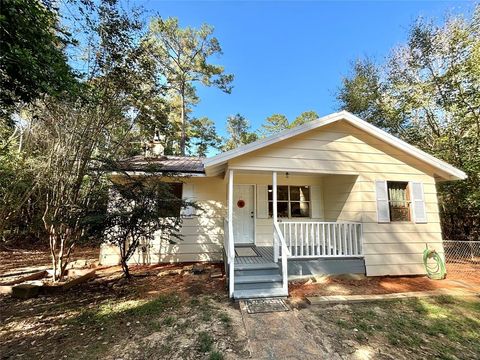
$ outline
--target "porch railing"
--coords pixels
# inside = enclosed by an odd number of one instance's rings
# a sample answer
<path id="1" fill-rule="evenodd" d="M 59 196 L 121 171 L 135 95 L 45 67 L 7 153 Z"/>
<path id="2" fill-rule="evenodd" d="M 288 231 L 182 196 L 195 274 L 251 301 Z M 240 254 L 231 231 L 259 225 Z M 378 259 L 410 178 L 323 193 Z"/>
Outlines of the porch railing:
<path id="1" fill-rule="evenodd" d="M 289 253 L 286 257 L 295 258 L 344 257 L 363 256 L 363 232 L 361 223 L 345 222 L 293 222 L 289 221 L 279 223 L 281 233 L 283 234 Z M 280 254 L 285 254 L 282 250 Z"/>

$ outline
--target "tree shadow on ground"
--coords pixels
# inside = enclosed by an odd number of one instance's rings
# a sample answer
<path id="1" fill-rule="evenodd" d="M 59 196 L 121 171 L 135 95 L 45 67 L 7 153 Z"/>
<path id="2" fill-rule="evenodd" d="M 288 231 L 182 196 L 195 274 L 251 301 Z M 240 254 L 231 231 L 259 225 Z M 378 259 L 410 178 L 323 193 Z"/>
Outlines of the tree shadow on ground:
<path id="1" fill-rule="evenodd" d="M 156 276 L 161 269 L 147 270 L 148 276 L 136 278 L 130 281 L 113 281 L 111 276 L 107 279 L 98 279 L 53 296 L 43 296 L 26 300 L 20 300 L 5 296 L 0 297 L 0 316 L 2 343 L 0 347 L 1 359 L 8 359 L 23 355 L 27 358 L 60 358 L 64 356 L 84 358 L 93 358 L 107 354 L 115 343 L 134 337 L 149 336 L 170 326 L 165 319 L 186 316 L 192 308 L 196 308 L 195 312 L 204 321 L 209 321 L 212 315 L 221 316 L 215 309 L 220 306 L 230 306 L 223 279 L 211 279 L 208 274 L 194 275 Z M 190 299 L 208 297 L 212 302 L 212 306 L 208 306 L 208 301 L 202 301 L 198 304 L 190 303 Z"/>

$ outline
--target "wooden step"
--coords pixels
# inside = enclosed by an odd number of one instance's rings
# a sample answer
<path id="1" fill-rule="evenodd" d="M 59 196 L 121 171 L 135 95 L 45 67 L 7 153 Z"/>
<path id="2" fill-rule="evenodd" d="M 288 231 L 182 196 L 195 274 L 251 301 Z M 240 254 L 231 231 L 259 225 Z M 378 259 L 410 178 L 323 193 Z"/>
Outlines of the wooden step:
<path id="1" fill-rule="evenodd" d="M 275 269 L 279 269 L 279 265 L 275 263 L 271 262 L 273 263 L 268 263 L 248 264 L 235 264 L 234 269 L 242 271 L 243 270 L 256 270 Z"/>
<path id="2" fill-rule="evenodd" d="M 276 282 L 252 283 L 236 283 L 234 286 L 234 291 L 241 290 L 262 290 L 275 289 L 282 288 L 283 284 L 280 280 Z"/>
<path id="3" fill-rule="evenodd" d="M 261 276 L 259 275 L 270 276 L 279 275 L 281 270 L 277 269 L 253 269 L 251 270 L 235 270 L 235 278 L 239 277 L 248 276 Z"/>
<path id="4" fill-rule="evenodd" d="M 264 283 L 281 282 L 282 280 L 282 276 L 278 274 L 276 275 L 250 275 L 236 276 L 235 279 L 235 284 L 260 283 Z"/>
<path id="5" fill-rule="evenodd" d="M 282 288 L 276 288 L 272 289 L 262 289 L 240 290 L 235 290 L 233 296 L 236 299 L 242 299 L 259 298 L 280 297 L 284 297 L 288 296 L 288 291 L 286 291 Z"/>

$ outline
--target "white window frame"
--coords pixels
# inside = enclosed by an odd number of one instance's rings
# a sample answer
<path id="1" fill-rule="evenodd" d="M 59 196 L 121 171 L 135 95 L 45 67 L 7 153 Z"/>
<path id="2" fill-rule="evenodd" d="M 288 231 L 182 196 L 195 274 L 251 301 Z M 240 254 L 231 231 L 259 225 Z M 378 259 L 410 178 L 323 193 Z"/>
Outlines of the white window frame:
<path id="1" fill-rule="evenodd" d="M 389 213 L 390 223 L 414 223 L 414 216 L 412 208 L 413 207 L 413 203 L 411 191 L 411 182 L 407 181 L 386 180 L 386 184 L 387 194 L 387 200 Z M 392 216 L 391 205 L 392 202 L 400 202 L 395 200 L 391 200 L 390 197 L 389 184 L 393 183 L 399 183 L 406 184 L 406 188 L 405 192 L 409 198 L 404 201 L 408 207 L 409 219 L 407 220 L 392 220 Z"/>
<path id="2" fill-rule="evenodd" d="M 288 199 L 286 200 L 277 200 L 277 206 L 279 202 L 280 203 L 287 203 L 288 215 L 287 217 L 278 217 L 285 219 L 311 219 L 312 213 L 312 196 L 311 185 L 277 185 L 277 192 L 279 187 L 286 186 L 288 190 L 287 189 Z M 293 187 L 308 187 L 309 191 L 309 201 L 303 201 L 291 200 L 291 195 L 290 188 Z M 292 217 L 291 212 L 291 202 L 296 203 L 301 203 L 303 202 L 308 203 L 309 208 L 309 212 L 308 216 L 302 217 Z M 272 210 L 273 208 L 273 199 L 271 200 L 268 199 L 269 187 L 273 189 L 273 185 L 267 185 L 267 213 L 269 219 L 274 218 L 270 215 L 269 208 L 270 203 L 272 203 Z"/>

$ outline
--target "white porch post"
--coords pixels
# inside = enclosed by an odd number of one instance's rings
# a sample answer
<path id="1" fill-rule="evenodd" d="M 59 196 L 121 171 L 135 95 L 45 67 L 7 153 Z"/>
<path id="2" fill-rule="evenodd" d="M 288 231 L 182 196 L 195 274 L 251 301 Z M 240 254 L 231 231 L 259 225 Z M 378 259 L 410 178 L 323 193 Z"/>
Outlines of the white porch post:
<path id="1" fill-rule="evenodd" d="M 229 170 L 228 192 L 228 215 L 229 227 L 232 227 L 233 223 L 232 224 L 233 218 L 233 170 Z"/>
<path id="2" fill-rule="evenodd" d="M 275 172 L 272 172 L 272 183 L 273 211 L 273 219 L 274 227 L 276 223 L 277 225 L 277 216 L 278 218 L 277 210 L 277 172 L 273 171 Z M 273 243 L 274 249 L 274 262 L 278 262 L 279 253 L 278 248 L 277 239 L 275 235 L 275 232 L 273 232 L 274 236 Z"/>
<path id="3" fill-rule="evenodd" d="M 228 239 L 229 245 L 228 243 L 229 253 L 231 253 L 226 255 L 229 257 L 229 293 L 230 297 L 233 297 L 234 289 L 234 273 L 235 251 L 234 246 L 233 223 L 233 188 L 234 190 L 233 175 L 234 175 L 233 170 L 229 170 L 228 193 Z"/>

